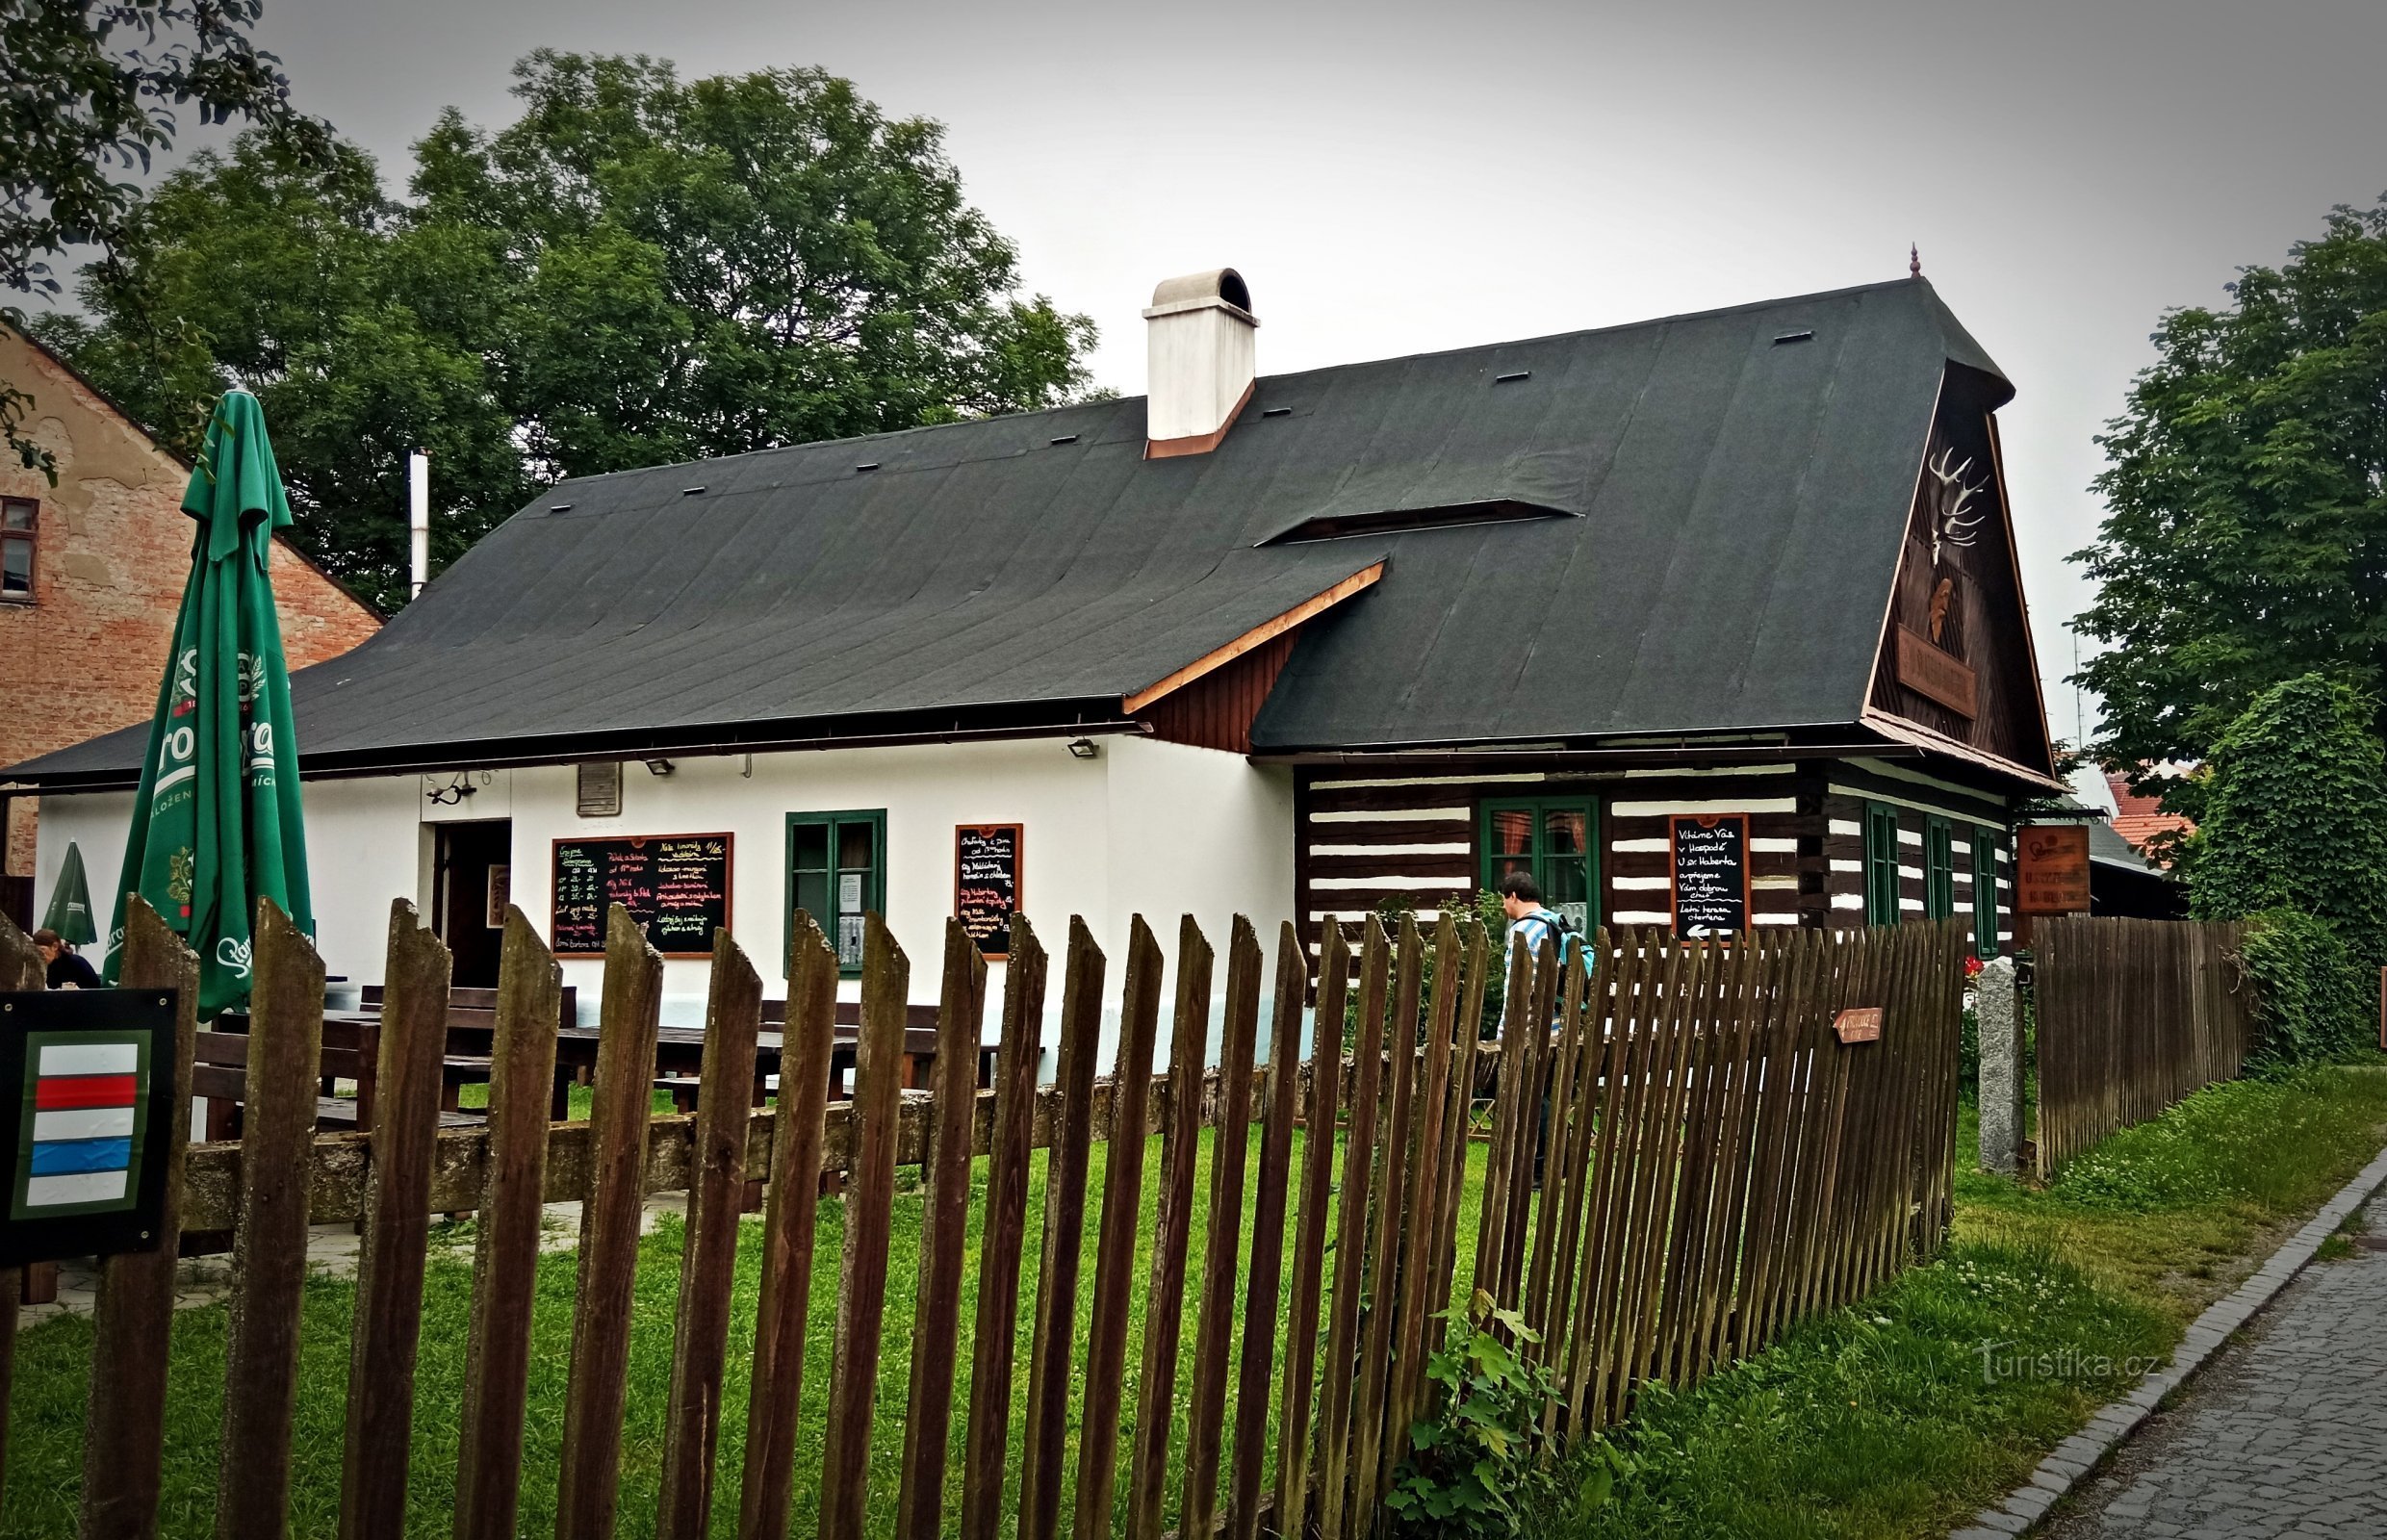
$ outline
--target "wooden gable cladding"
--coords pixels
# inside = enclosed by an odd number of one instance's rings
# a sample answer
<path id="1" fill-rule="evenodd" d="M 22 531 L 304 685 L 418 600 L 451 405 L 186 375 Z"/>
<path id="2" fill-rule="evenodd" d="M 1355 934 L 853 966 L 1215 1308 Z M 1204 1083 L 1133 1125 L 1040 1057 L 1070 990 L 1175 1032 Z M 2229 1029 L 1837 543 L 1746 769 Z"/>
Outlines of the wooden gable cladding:
<path id="1" fill-rule="evenodd" d="M 1168 741 L 1244 754 L 1251 753 L 1250 726 L 1290 656 L 1298 634 L 1297 628 L 1270 638 L 1232 660 L 1150 704 L 1138 714 L 1151 729 L 1154 736 Z"/>
<path id="2" fill-rule="evenodd" d="M 2053 769 L 2021 592 L 1993 421 L 1954 374 L 1925 452 L 1871 685 L 1870 708 L 1906 720 L 1965 747 L 2042 774 Z"/>

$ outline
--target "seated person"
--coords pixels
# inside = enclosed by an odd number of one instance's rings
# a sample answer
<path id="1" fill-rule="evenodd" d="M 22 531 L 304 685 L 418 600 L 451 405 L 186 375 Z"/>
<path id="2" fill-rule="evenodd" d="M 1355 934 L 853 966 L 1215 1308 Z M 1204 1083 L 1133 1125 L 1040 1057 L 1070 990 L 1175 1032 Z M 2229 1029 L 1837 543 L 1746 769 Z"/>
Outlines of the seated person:
<path id="1" fill-rule="evenodd" d="M 46 966 L 46 987 L 51 989 L 67 988 L 99 988 L 104 987 L 101 977 L 91 964 L 67 946 L 56 931 L 44 928 L 33 933 L 32 938 L 44 960 Z"/>

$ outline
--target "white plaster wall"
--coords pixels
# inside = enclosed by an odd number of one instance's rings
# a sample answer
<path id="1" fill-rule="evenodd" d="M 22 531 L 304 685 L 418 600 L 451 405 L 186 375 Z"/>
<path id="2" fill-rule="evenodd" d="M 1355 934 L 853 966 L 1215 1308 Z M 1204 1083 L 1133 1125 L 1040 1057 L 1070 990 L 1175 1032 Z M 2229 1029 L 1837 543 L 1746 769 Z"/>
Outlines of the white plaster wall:
<path id="1" fill-rule="evenodd" d="M 99 941 L 81 950 L 96 967 L 105 954 L 114 887 L 120 878 L 134 800 L 132 791 L 89 793 L 75 796 L 46 795 L 40 799 L 35 864 L 34 921 L 38 924 L 52 899 L 67 844 L 76 844 L 81 855 Z"/>
<path id="2" fill-rule="evenodd" d="M 428 911 L 431 825 L 458 820 L 512 819 L 512 898 L 545 933 L 552 908 L 552 844 L 556 838 L 727 832 L 732 836 L 732 929 L 774 997 L 785 994 L 787 813 L 886 809 L 887 919 L 911 961 L 911 999 L 930 1003 L 938 996 L 942 928 L 954 902 L 954 831 L 958 824 L 1021 823 L 1024 906 L 1053 962 L 1047 991 L 1047 1045 L 1059 1012 L 1070 916 L 1084 914 L 1109 961 L 1102 1069 L 1111 1065 L 1131 914 L 1145 913 L 1170 963 L 1164 1000 L 1173 993 L 1178 916 L 1193 913 L 1217 951 L 1213 1021 L 1224 1006 L 1226 950 L 1234 914 L 1252 919 L 1272 971 L 1278 928 L 1293 912 L 1293 801 L 1290 772 L 1253 766 L 1239 756 L 1116 734 L 1100 738 L 1097 758 L 1076 759 L 1059 738 L 681 758 L 666 778 L 627 763 L 620 817 L 578 817 L 572 766 L 306 782 L 307 834 L 319 944 L 329 972 L 361 984 L 380 981 L 391 900 L 405 896 Z M 43 798 L 36 902 L 45 904 L 66 839 L 79 839 L 97 901 L 119 868 L 133 796 L 126 792 Z M 666 962 L 665 1020 L 701 1024 L 710 963 L 700 959 Z M 603 971 L 598 959 L 564 959 L 565 982 L 579 986 L 582 1016 L 593 1020 Z M 1000 962 L 990 968 L 987 1036 L 997 1031 L 1005 978 Z M 473 789 L 458 801 L 429 800 L 460 783 Z M 1263 1060 L 1269 985 L 1263 982 Z"/>

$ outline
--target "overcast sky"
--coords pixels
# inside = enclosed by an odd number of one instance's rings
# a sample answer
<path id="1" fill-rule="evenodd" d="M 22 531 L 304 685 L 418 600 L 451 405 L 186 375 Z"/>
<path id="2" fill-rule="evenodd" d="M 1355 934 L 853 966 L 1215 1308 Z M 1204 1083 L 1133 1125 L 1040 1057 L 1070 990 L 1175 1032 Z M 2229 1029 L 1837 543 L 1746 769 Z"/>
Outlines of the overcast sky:
<path id="1" fill-rule="evenodd" d="M 2089 593 L 2066 562 L 2097 523 L 2095 432 L 2116 412 L 2166 307 L 2220 301 L 2238 266 L 2280 261 L 2335 202 L 2369 203 L 2387 188 L 2387 4 L 2169 0 L 1793 5 L 1418 3 L 1356 5 L 808 5 L 740 0 L 269 0 L 259 40 L 282 55 L 297 98 L 404 176 L 408 145 L 449 103 L 484 124 L 510 117 L 509 64 L 532 47 L 656 54 L 691 75 L 814 64 L 850 78 L 886 110 L 942 119 L 969 197 L 1019 244 L 1026 285 L 1101 323 L 1095 378 L 1129 395 L 1142 391 L 1142 307 L 1159 277 L 1226 264 L 1245 273 L 1262 320 L 1260 369 L 1272 372 L 1581 328 L 1897 277 L 1916 242 L 1926 275 L 2018 388 L 2000 417 L 2039 654 L 2054 731 L 2073 733 L 2069 621 Z"/>

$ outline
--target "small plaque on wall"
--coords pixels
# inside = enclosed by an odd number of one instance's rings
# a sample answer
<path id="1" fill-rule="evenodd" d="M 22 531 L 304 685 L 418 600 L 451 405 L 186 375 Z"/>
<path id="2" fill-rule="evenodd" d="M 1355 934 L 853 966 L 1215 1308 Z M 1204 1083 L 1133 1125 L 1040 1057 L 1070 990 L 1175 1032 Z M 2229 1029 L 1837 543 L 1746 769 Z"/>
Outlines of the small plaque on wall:
<path id="1" fill-rule="evenodd" d="M 170 1141 L 176 1098 L 176 997 L 174 991 L 143 988 L 0 993 L 0 1267 L 60 1258 L 152 1251 L 160 1246 L 159 1221 L 169 1160 L 179 1157 Z"/>
<path id="2" fill-rule="evenodd" d="M 1019 911 L 1022 902 L 1022 826 L 1018 824 L 957 826 L 955 913 L 987 959 L 994 960 L 1008 957 L 1011 915 Z"/>

